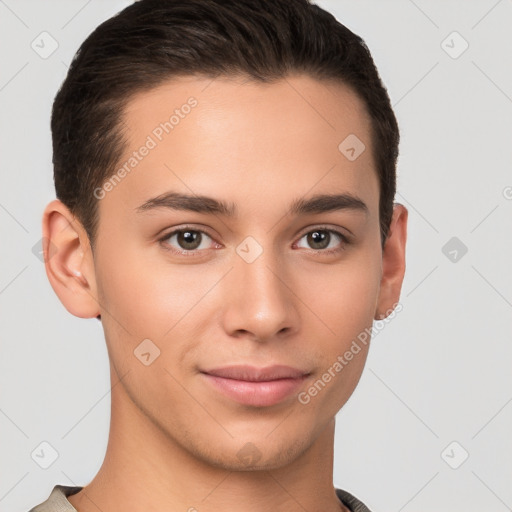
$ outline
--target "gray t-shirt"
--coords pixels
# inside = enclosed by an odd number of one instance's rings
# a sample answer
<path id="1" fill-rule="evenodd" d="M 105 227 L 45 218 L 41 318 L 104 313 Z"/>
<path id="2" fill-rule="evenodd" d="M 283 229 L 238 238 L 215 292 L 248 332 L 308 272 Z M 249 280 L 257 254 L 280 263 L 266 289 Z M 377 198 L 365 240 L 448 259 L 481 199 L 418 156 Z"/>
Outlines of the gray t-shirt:
<path id="1" fill-rule="evenodd" d="M 78 512 L 71 504 L 66 497 L 77 493 L 84 487 L 57 485 L 56 484 L 47 500 L 32 508 L 29 512 Z M 341 502 L 350 510 L 353 512 L 371 512 L 365 505 L 354 496 L 346 491 L 340 489 L 336 489 L 336 493 Z"/>

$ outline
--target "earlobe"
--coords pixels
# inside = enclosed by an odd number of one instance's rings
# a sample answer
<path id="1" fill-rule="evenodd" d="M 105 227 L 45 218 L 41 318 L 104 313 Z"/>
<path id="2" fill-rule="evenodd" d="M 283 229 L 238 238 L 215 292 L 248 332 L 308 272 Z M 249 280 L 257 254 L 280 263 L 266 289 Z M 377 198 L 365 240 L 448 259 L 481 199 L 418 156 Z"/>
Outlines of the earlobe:
<path id="1" fill-rule="evenodd" d="M 406 253 L 407 227 L 408 211 L 404 205 L 396 203 L 393 210 L 393 214 L 390 226 L 389 234 L 384 247 L 382 257 L 382 274 L 378 301 L 374 319 L 381 320 L 390 315 L 396 305 L 399 301 L 406 265 L 405 257 Z"/>
<path id="2" fill-rule="evenodd" d="M 72 314 L 81 318 L 90 318 L 97 317 L 100 313 L 99 304 L 97 300 L 96 285 L 92 255 L 87 234 L 81 224 L 60 200 L 54 200 L 47 205 L 43 214 L 42 225 L 44 259 L 46 273 L 53 289 L 66 309 Z"/>

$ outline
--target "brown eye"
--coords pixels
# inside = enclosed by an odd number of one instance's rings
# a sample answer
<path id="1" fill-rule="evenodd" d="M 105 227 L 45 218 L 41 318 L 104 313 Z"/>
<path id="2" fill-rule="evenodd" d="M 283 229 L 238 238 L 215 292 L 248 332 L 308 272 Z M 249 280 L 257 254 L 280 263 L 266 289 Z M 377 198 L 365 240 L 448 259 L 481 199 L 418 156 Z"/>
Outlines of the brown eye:
<path id="1" fill-rule="evenodd" d="M 311 248 L 316 249 L 325 249 L 329 244 L 331 237 L 330 233 L 325 230 L 317 230 L 307 234 L 307 241 Z"/>
<path id="2" fill-rule="evenodd" d="M 197 249 L 200 245 L 202 237 L 201 233 L 197 231 L 185 230 L 187 231 L 179 231 L 177 234 L 177 241 L 180 247 L 186 250 L 193 250 Z"/>
<path id="3" fill-rule="evenodd" d="M 200 230 L 197 230 L 184 228 L 182 229 L 175 230 L 165 235 L 160 241 L 167 248 L 177 253 L 185 254 L 189 252 L 192 254 L 196 251 L 198 252 L 203 249 L 211 248 L 213 240 L 211 238 L 208 234 Z"/>
<path id="4" fill-rule="evenodd" d="M 315 250 L 319 252 L 332 253 L 345 249 L 350 242 L 348 238 L 336 230 L 324 228 L 319 228 L 306 233 L 302 236 L 298 244 L 298 247 Z M 307 245 L 301 245 L 301 241 L 305 239 Z"/>

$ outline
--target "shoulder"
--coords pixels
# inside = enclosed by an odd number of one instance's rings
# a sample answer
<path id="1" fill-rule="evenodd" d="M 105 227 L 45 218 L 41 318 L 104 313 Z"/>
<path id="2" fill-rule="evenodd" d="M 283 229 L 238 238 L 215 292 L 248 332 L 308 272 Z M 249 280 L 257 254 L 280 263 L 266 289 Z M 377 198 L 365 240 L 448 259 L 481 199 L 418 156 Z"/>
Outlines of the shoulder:
<path id="1" fill-rule="evenodd" d="M 351 512 L 371 512 L 370 510 L 366 505 L 353 495 L 347 491 L 340 489 L 335 489 L 337 495 L 341 502 L 351 510 Z"/>
<path id="2" fill-rule="evenodd" d="M 67 499 L 67 497 L 80 491 L 83 487 L 73 486 L 55 485 L 47 499 L 43 502 L 30 509 L 29 512 L 77 512 L 76 510 Z"/>

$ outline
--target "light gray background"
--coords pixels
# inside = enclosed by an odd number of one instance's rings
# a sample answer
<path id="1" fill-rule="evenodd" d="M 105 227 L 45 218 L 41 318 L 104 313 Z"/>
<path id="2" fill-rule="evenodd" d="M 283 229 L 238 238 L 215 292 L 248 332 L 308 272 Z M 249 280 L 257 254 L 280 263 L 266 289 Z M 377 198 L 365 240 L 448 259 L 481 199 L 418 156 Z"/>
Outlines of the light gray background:
<path id="1" fill-rule="evenodd" d="M 317 2 L 366 40 L 392 100 L 402 134 L 397 200 L 408 207 L 410 216 L 406 274 L 401 301 L 404 309 L 375 336 L 360 384 L 337 418 L 334 483 L 361 498 L 375 512 L 430 510 L 438 512 L 473 511 L 501 512 L 512 508 L 512 276 L 510 271 L 512 220 L 512 0 L 445 1 L 409 0 L 325 0 Z M 0 153 L 1 157 L 0 222 L 3 237 L 0 246 L 0 512 L 23 512 L 46 499 L 55 484 L 85 485 L 94 477 L 103 460 L 108 436 L 110 402 L 107 354 L 100 322 L 72 317 L 59 302 L 47 280 L 42 262 L 31 252 L 41 237 L 41 215 L 45 204 L 54 198 L 49 123 L 52 100 L 80 43 L 101 22 L 131 2 L 124 0 L 30 1 L 0 0 Z M 60 456 L 48 469 L 42 469 L 30 455 L 45 441 L 51 444 Z M 46 30 L 59 44 L 55 52 L 44 60 L 30 46 Z M 467 247 L 467 254 L 444 255 L 443 247 L 454 236 Z M 470 456 L 456 470 L 449 466 L 459 465 L 466 451 Z M 461 55 L 465 40 L 470 45 Z"/>

